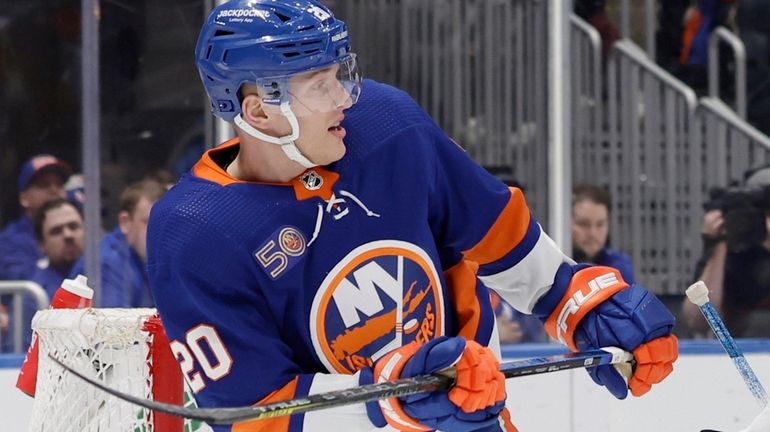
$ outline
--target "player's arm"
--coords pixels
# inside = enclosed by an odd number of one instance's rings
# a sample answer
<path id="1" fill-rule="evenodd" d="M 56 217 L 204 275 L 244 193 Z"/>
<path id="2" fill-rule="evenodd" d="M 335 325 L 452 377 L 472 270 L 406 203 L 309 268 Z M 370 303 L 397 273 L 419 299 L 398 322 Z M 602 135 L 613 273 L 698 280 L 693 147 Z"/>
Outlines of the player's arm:
<path id="1" fill-rule="evenodd" d="M 517 310 L 529 314 L 537 300 L 551 287 L 554 273 L 563 262 L 571 262 L 541 228 L 531 212 L 521 189 L 507 186 L 471 160 L 465 152 L 448 138 L 438 133 L 433 137 L 435 156 L 434 188 L 430 198 L 432 208 L 436 209 L 431 215 L 431 226 L 439 227 L 436 237 L 444 239 L 442 253 L 451 266 L 447 273 L 451 281 L 466 287 L 477 279 L 497 292 Z"/>
<path id="2" fill-rule="evenodd" d="M 629 382 L 633 394 L 640 395 L 669 374 L 678 351 L 676 338 L 671 333 L 675 319 L 657 297 L 639 285 L 625 283 L 617 270 L 606 267 L 590 267 L 577 265 L 562 253 L 556 245 L 541 229 L 530 213 L 523 195 L 518 188 L 507 189 L 480 169 L 469 168 L 462 152 L 445 144 L 438 154 L 441 161 L 437 178 L 438 189 L 453 199 L 475 204 L 471 208 L 478 211 L 453 213 L 445 223 L 462 254 L 461 261 L 478 264 L 477 276 L 486 285 L 494 289 L 515 308 L 526 313 L 534 313 L 544 321 L 549 334 L 574 350 L 618 346 L 635 354 L 638 368 Z M 600 367 L 592 370 L 591 375 L 597 383 L 604 385 L 617 397 L 622 398 L 627 394 L 626 384 L 612 367 Z M 464 171 L 472 173 L 457 180 L 451 173 Z"/>

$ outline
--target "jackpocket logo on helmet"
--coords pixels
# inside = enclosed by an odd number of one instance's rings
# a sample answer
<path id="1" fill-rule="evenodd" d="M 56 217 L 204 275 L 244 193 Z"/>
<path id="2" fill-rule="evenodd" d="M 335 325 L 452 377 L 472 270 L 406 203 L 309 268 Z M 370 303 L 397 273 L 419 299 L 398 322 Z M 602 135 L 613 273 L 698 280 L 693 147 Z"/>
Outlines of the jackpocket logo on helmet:
<path id="1" fill-rule="evenodd" d="M 365 366 L 369 366 L 389 351 L 415 340 L 424 342 L 444 334 L 445 316 L 441 281 L 433 263 L 426 252 L 414 244 L 393 240 L 382 240 L 365 244 L 352 251 L 329 272 L 316 293 L 311 311 L 309 324 L 312 341 L 317 355 L 329 371 L 340 373 L 353 373 Z"/>
<path id="2" fill-rule="evenodd" d="M 219 11 L 216 17 L 216 21 L 221 21 L 228 18 L 228 22 L 248 22 L 254 18 L 269 18 L 269 12 L 256 9 L 231 9 Z"/>

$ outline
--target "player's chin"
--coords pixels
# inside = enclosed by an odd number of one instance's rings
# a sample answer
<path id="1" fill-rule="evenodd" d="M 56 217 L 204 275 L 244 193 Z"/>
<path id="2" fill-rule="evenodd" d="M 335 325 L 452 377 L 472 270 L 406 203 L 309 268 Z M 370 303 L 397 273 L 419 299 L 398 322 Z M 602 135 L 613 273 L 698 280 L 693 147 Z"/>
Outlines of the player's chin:
<path id="1" fill-rule="evenodd" d="M 318 165 L 327 165 L 335 162 L 343 158 L 346 153 L 346 147 L 341 139 L 338 142 L 330 143 L 325 150 L 323 157 L 322 156 L 323 161 Z"/>

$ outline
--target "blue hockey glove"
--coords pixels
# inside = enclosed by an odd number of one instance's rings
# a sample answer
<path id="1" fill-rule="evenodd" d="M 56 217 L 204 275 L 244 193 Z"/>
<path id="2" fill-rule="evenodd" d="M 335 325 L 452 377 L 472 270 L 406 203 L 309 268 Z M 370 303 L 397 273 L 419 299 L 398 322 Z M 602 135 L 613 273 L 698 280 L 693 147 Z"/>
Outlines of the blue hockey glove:
<path id="1" fill-rule="evenodd" d="M 677 338 L 671 334 L 675 319 L 657 297 L 639 285 L 627 285 L 617 270 L 609 267 L 580 265 L 572 266 L 565 263 L 561 265 L 556 275 L 552 289 L 537 303 L 533 312 L 545 322 L 546 331 L 574 351 L 616 346 L 633 353 L 636 361 L 636 367 L 627 384 L 615 367 L 608 365 L 590 369 L 589 373 L 595 382 L 604 386 L 618 399 L 625 399 L 629 388 L 634 396 L 640 396 L 649 391 L 652 385 L 662 381 L 673 369 L 673 363 L 678 357 Z"/>
<path id="2" fill-rule="evenodd" d="M 450 390 L 412 395 L 367 403 L 367 413 L 375 426 L 383 427 L 386 423 L 401 431 L 425 431 L 438 429 L 444 431 L 481 431 L 497 427 L 498 415 L 505 405 L 505 378 L 499 371 L 499 362 L 490 350 L 473 341 L 467 341 L 463 338 L 442 336 L 423 345 L 412 343 L 392 351 L 377 361 L 372 369 L 362 368 L 360 383 L 365 384 L 433 373 L 455 366 L 457 372 L 455 386 Z"/>

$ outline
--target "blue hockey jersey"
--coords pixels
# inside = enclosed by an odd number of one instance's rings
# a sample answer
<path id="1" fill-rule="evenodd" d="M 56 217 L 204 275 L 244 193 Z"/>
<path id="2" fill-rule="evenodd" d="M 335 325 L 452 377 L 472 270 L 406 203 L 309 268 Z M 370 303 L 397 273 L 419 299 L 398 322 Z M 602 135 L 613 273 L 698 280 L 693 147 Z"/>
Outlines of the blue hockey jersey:
<path id="1" fill-rule="evenodd" d="M 551 286 L 557 267 L 567 259 L 541 229 L 529 211 L 520 189 L 510 189 L 473 162 L 409 96 L 391 87 L 367 80 L 358 103 L 345 112 L 346 156 L 332 165 L 309 169 L 288 184 L 249 183 L 230 177 L 223 168 L 236 156 L 240 144 L 236 139 L 206 153 L 194 168 L 153 207 L 148 232 L 148 268 L 154 296 L 174 351 L 200 406 L 238 406 L 284 399 L 359 385 L 356 372 L 393 349 L 414 340 L 425 341 L 441 335 L 462 335 L 498 350 L 497 333 L 487 287 L 495 289 L 512 305 L 526 314 Z M 362 404 L 272 420 L 243 423 L 215 430 L 249 431 L 264 430 L 373 430 Z"/>

